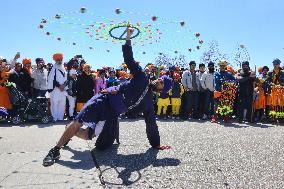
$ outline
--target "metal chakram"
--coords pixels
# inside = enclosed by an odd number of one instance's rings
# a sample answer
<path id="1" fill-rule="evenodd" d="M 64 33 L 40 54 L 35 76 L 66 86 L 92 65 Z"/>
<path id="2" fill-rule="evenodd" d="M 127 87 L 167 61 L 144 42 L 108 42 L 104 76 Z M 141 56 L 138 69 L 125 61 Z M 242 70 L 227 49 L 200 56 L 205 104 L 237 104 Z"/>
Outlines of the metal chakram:
<path id="1" fill-rule="evenodd" d="M 110 29 L 109 34 L 112 38 L 119 40 L 126 40 L 126 37 L 123 37 L 127 31 L 127 28 L 130 27 L 134 29 L 134 30 L 138 30 L 136 31 L 138 32 L 129 39 L 137 38 L 135 37 L 139 36 L 140 32 L 140 29 L 134 26 L 130 25 L 119 25 L 117 26 L 116 26 Z M 119 28 L 123 28 L 126 27 L 125 31 L 122 33 L 120 37 L 114 36 L 112 33 L 113 31 Z"/>

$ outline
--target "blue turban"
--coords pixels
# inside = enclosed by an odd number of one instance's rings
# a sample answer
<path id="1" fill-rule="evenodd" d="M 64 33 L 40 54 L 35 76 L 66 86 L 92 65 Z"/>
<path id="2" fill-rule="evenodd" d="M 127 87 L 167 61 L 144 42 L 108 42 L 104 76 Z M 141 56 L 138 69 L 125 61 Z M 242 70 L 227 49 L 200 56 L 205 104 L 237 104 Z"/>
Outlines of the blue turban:
<path id="1" fill-rule="evenodd" d="M 215 66 L 214 62 L 210 61 L 208 64 L 208 68 L 210 66 Z"/>
<path id="2" fill-rule="evenodd" d="M 43 58 L 36 58 L 35 61 L 36 63 L 43 62 L 44 62 Z"/>
<path id="3" fill-rule="evenodd" d="M 272 61 L 274 62 L 271 63 L 275 64 L 280 65 L 281 62 L 278 58 Z"/>
<path id="4" fill-rule="evenodd" d="M 249 62 L 248 61 L 244 61 L 243 63 L 242 61 L 242 65 L 247 65 L 249 68 Z"/>

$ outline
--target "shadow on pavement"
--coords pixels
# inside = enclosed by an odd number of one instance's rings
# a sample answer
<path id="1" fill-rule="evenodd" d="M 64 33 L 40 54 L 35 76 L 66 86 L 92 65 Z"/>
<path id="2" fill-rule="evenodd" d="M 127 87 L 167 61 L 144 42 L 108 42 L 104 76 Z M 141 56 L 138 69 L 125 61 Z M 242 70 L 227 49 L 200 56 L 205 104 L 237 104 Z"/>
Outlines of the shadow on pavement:
<path id="1" fill-rule="evenodd" d="M 92 153 L 94 153 L 100 166 L 108 167 L 102 170 L 104 176 L 104 174 L 111 169 L 114 169 L 118 174 L 117 178 L 119 178 L 122 180 L 122 184 L 120 183 L 116 183 L 109 181 L 105 180 L 107 184 L 114 185 L 130 185 L 138 181 L 143 177 L 140 171 L 152 165 L 154 167 L 178 166 L 181 163 L 179 159 L 169 158 L 157 159 L 158 150 L 150 148 L 144 153 L 124 155 L 122 154 L 118 154 L 118 145 L 113 145 L 113 148 L 103 151 L 99 151 L 95 149 L 92 150 Z M 75 155 L 70 158 L 79 162 L 74 161 L 70 161 L 60 160 L 56 163 L 74 169 L 79 169 L 88 170 L 94 168 L 94 164 L 91 159 L 91 155 L 89 151 L 83 151 L 83 152 L 71 149 L 72 148 L 65 148 Z M 132 173 L 137 173 L 138 177 L 134 181 L 130 179 Z M 122 171 L 118 171 L 117 167 L 124 168 Z"/>
<path id="2" fill-rule="evenodd" d="M 64 166 L 68 167 L 72 169 L 89 170 L 95 167 L 90 156 L 91 156 L 90 152 L 87 150 L 83 151 L 79 151 L 74 149 L 72 149 L 69 147 L 65 147 L 64 150 L 67 150 L 73 153 L 73 156 L 70 158 L 75 161 L 67 161 L 63 159 L 63 158 L 56 162 L 59 164 L 63 166 Z"/>
<path id="3" fill-rule="evenodd" d="M 118 175 L 118 178 L 122 179 L 122 184 L 108 182 L 108 184 L 115 185 L 130 185 L 136 182 L 141 179 L 142 175 L 141 175 L 140 171 L 152 165 L 154 167 L 177 166 L 181 163 L 179 159 L 169 158 L 157 159 L 158 150 L 151 148 L 148 149 L 145 153 L 124 155 L 117 153 L 118 145 L 113 145 L 112 148 L 105 151 L 99 151 L 95 149 L 93 151 L 95 154 L 100 165 L 111 167 L 106 169 L 102 171 L 104 172 L 110 169 L 115 169 Z M 139 177 L 133 181 L 130 178 L 132 173 L 138 173 Z M 125 168 L 119 172 L 116 167 Z"/>

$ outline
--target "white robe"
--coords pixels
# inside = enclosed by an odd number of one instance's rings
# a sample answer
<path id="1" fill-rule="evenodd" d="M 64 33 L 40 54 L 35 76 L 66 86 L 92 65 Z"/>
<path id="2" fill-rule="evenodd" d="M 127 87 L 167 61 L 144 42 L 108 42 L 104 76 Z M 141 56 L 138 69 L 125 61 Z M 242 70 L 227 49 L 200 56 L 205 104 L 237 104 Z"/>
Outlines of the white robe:
<path id="1" fill-rule="evenodd" d="M 67 79 L 67 74 L 65 69 L 63 66 L 63 65 L 54 64 L 54 65 L 48 77 L 48 89 L 52 89 L 54 90 L 50 93 L 51 111 L 51 113 L 53 117 L 54 121 L 61 120 L 63 120 L 65 111 L 66 101 L 67 92 L 66 91 L 67 87 L 66 86 L 64 91 L 59 91 L 61 90 L 57 87 L 54 87 L 54 89 L 53 88 L 53 84 L 55 73 L 56 70 L 56 81 L 61 85 L 65 84 L 65 83 Z M 62 72 L 62 73 L 59 71 L 60 69 Z"/>

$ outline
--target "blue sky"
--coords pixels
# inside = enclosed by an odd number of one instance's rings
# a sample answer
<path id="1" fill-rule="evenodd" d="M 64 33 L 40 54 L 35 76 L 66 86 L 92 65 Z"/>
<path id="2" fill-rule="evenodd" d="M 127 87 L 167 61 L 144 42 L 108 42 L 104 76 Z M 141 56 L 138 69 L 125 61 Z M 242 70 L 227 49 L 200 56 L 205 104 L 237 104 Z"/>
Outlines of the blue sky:
<path id="1" fill-rule="evenodd" d="M 129 11 L 146 13 L 170 20 L 184 20 L 188 26 L 195 32 L 200 32 L 202 37 L 205 42 L 200 51 L 187 55 L 187 61 L 194 60 L 199 62 L 201 54 L 206 49 L 206 45 L 208 41 L 214 40 L 218 41 L 221 51 L 226 54 L 231 58 L 236 48 L 237 44 L 244 44 L 247 48 L 251 58 L 251 65 L 267 65 L 271 67 L 273 58 L 280 58 L 284 63 L 284 24 L 283 20 L 284 16 L 284 1 L 280 0 L 240 0 L 236 1 L 222 0 L 201 0 L 197 1 L 187 0 L 177 0 L 173 1 L 157 0 L 145 0 L 141 1 L 125 0 L 108 1 L 92 0 L 51 0 L 47 1 L 31 0 L 28 1 L 20 0 L 1 1 L 0 23 L 1 25 L 1 38 L 0 55 L 5 57 L 10 60 L 17 51 L 21 52 L 22 58 L 27 57 L 34 59 L 37 57 L 42 57 L 48 62 L 52 62 L 51 56 L 55 52 L 63 52 L 67 60 L 77 54 L 83 54 L 84 58 L 91 64 L 93 68 L 99 68 L 102 66 L 112 66 L 116 67 L 122 63 L 121 47 L 118 45 L 103 44 L 96 46 L 101 51 L 90 51 L 88 48 L 76 47 L 51 39 L 45 35 L 37 28 L 41 19 L 44 18 L 48 19 L 52 17 L 56 14 L 61 14 L 79 10 L 83 6 L 95 13 L 102 16 L 108 17 L 112 17 L 116 8 Z M 155 57 L 151 52 L 144 55 L 136 53 L 135 58 L 144 64 L 154 61 Z M 158 51 L 168 51 L 167 46 L 152 45 L 150 49 Z M 176 35 L 171 38 L 166 39 L 170 42 L 176 40 Z M 111 48 L 112 52 L 108 53 L 101 50 Z M 141 16 L 141 20 L 151 19 Z M 139 46 L 139 50 L 144 49 Z"/>

